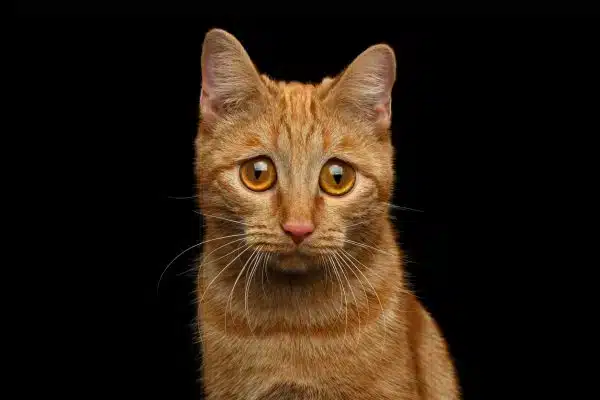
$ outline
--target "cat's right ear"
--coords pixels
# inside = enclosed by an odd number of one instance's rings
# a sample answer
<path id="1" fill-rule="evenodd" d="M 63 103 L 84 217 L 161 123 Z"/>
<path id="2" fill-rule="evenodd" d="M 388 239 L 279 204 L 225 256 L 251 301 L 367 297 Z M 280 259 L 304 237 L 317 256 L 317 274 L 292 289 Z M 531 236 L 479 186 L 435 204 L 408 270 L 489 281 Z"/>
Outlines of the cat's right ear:
<path id="1" fill-rule="evenodd" d="M 379 44 L 370 47 L 359 55 L 333 83 L 323 82 L 327 86 L 331 86 L 327 93 L 325 101 L 333 105 L 343 113 L 353 118 L 370 121 L 386 128 L 391 124 L 391 98 L 392 90 L 396 77 L 396 61 L 393 49 L 385 44 Z"/>
<path id="2" fill-rule="evenodd" d="M 241 43 L 232 35 L 222 29 L 212 29 L 206 35 L 203 44 L 201 62 L 202 74 L 202 89 L 200 99 L 200 108 L 202 120 L 207 123 L 211 123 L 220 118 L 244 111 L 258 102 L 264 93 L 265 89 L 259 74 Z"/>

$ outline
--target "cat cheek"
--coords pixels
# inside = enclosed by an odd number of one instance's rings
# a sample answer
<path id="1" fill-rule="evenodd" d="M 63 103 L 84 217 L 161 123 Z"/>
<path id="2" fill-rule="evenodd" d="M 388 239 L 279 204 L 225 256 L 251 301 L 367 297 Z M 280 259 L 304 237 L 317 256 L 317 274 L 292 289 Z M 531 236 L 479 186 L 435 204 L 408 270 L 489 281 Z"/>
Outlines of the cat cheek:
<path id="1" fill-rule="evenodd" d="M 269 208 L 269 215 L 272 217 L 276 217 L 279 213 L 280 208 L 282 204 L 282 195 L 280 190 L 278 190 L 270 197 Z"/>
<path id="2" fill-rule="evenodd" d="M 324 197 L 322 195 L 318 194 L 317 194 L 314 200 L 312 213 L 313 217 L 313 220 L 317 222 L 317 226 L 321 224 L 321 221 L 326 220 L 325 209 L 326 206 Z"/>
<path id="3" fill-rule="evenodd" d="M 322 212 L 323 209 L 325 205 L 325 201 L 323 196 L 319 194 L 315 197 L 314 206 L 315 212 Z"/>

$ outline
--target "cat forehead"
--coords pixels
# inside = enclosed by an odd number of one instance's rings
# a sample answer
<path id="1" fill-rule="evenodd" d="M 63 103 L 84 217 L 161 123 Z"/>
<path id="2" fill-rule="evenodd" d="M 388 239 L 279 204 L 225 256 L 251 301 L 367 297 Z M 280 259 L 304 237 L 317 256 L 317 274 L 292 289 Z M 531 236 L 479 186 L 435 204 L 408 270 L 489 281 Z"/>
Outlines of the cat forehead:
<path id="1" fill-rule="evenodd" d="M 362 148 L 371 141 L 368 135 L 363 134 L 364 128 L 357 125 L 350 125 L 336 117 L 334 110 L 330 110 L 324 103 L 323 99 L 336 80 L 328 77 L 318 84 L 270 79 L 267 75 L 260 75 L 269 93 L 267 97 L 266 107 L 249 119 L 229 120 L 233 124 L 225 124 L 217 136 L 231 138 L 231 144 L 246 146 L 245 148 L 262 148 L 286 157 L 295 154 L 315 153 L 315 157 L 328 152 L 343 152 Z"/>
<path id="2" fill-rule="evenodd" d="M 297 135 L 317 133 L 322 132 L 325 126 L 335 124 L 331 119 L 331 114 L 323 102 L 324 93 L 322 85 L 294 81 L 290 82 L 269 80 L 266 76 L 262 76 L 271 95 L 270 97 L 267 114 L 270 116 L 269 121 L 273 130 L 280 131 L 281 129 L 294 131 Z"/>
<path id="3" fill-rule="evenodd" d="M 311 149 L 318 147 L 325 151 L 331 142 L 335 122 L 331 117 L 329 112 L 322 102 L 322 94 L 319 86 L 308 83 L 294 82 L 270 81 L 275 85 L 270 107 L 271 111 L 270 127 L 271 139 L 278 149 L 300 148 Z"/>
<path id="4" fill-rule="evenodd" d="M 271 79 L 266 75 L 260 75 L 270 94 L 266 109 L 261 112 L 261 117 L 241 122 L 240 129 L 231 129 L 238 134 L 238 140 L 247 146 L 266 148 L 278 153 L 316 151 L 316 155 L 332 151 L 342 152 L 352 149 L 359 148 L 370 141 L 368 137 L 363 137 L 361 127 L 355 126 L 349 126 L 343 121 L 336 117 L 335 113 L 324 104 L 323 100 L 329 90 L 336 82 L 335 78 L 325 77 L 322 82 L 317 84 L 294 81 L 284 81 Z"/>
<path id="5" fill-rule="evenodd" d="M 265 82 L 271 96 L 270 103 L 272 110 L 284 113 L 291 113 L 293 112 L 302 113 L 306 108 L 315 107 L 319 101 L 319 97 L 315 86 L 311 84 L 299 82 L 272 81 L 263 76 Z"/>

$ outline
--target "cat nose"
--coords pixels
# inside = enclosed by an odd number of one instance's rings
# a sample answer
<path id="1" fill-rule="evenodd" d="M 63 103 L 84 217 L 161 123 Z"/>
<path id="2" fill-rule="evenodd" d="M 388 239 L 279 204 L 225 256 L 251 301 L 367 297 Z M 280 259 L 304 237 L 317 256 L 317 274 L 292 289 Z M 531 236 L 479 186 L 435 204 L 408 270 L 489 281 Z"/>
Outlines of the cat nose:
<path id="1" fill-rule="evenodd" d="M 293 241 L 297 244 L 301 243 L 302 241 L 314 231 L 314 226 L 312 222 L 287 222 L 282 227 L 286 234 L 290 235 Z"/>

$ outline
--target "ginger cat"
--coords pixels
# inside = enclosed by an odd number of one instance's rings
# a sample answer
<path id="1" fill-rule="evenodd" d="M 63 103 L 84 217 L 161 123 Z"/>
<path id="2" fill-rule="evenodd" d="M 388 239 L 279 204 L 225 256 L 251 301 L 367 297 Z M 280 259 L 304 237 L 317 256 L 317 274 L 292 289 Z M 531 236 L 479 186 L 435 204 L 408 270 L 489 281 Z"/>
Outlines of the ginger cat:
<path id="1" fill-rule="evenodd" d="M 200 207 L 206 218 L 204 253 L 197 285 L 199 333 L 203 351 L 203 383 L 207 400 L 328 399 L 459 399 L 457 377 L 444 340 L 434 321 L 404 284 L 402 258 L 388 212 L 394 179 L 393 148 L 389 131 L 391 120 L 391 91 L 395 80 L 396 63 L 393 49 L 383 44 L 372 46 L 357 57 L 339 76 L 316 85 L 275 81 L 259 74 L 240 42 L 224 30 L 214 29 L 206 34 L 202 52 L 201 120 L 196 143 L 196 169 Z"/>

